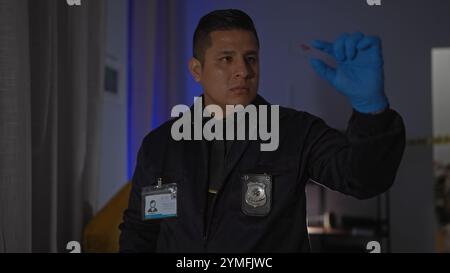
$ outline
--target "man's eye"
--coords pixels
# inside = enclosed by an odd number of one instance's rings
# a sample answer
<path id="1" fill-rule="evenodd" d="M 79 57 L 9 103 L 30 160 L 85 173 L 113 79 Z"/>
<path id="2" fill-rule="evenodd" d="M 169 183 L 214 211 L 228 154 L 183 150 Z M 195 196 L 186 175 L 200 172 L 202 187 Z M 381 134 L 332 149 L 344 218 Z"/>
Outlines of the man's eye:
<path id="1" fill-rule="evenodd" d="M 253 64 L 257 62 L 257 58 L 255 57 L 247 57 L 247 62 Z"/>
<path id="2" fill-rule="evenodd" d="M 227 56 L 220 58 L 220 61 L 225 62 L 231 62 L 232 61 L 232 57 L 230 56 Z"/>

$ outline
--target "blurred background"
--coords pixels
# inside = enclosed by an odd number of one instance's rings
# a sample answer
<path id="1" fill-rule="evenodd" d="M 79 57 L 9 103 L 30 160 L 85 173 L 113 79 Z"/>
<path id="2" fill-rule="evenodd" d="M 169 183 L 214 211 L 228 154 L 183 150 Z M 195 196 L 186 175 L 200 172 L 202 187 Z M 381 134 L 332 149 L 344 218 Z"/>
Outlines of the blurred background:
<path id="1" fill-rule="evenodd" d="M 385 64 L 385 89 L 392 108 L 401 113 L 406 125 L 408 144 L 394 185 L 387 193 L 372 199 L 360 201 L 312 184 L 308 185 L 308 217 L 312 250 L 316 252 L 367 252 L 366 243 L 373 240 L 380 242 L 381 252 L 450 252 L 450 0 L 381 0 L 379 5 L 369 5 L 367 0 L 230 0 L 224 1 L 192 0 L 0 0 L 0 252 L 68 252 L 67 243 L 71 241 L 80 242 L 81 251 L 113 251 L 117 249 L 118 226 L 126 201 L 129 182 L 134 169 L 136 156 L 143 137 L 170 117 L 170 109 L 177 104 L 192 104 L 193 98 L 203 91 L 192 79 L 186 65 L 192 54 L 192 35 L 200 17 L 214 9 L 237 8 L 248 13 L 254 20 L 260 39 L 261 76 L 259 93 L 272 103 L 309 112 L 322 118 L 332 127 L 345 131 L 352 109 L 346 98 L 316 76 L 299 46 L 314 39 L 334 41 L 341 33 L 359 31 L 382 38 Z"/>

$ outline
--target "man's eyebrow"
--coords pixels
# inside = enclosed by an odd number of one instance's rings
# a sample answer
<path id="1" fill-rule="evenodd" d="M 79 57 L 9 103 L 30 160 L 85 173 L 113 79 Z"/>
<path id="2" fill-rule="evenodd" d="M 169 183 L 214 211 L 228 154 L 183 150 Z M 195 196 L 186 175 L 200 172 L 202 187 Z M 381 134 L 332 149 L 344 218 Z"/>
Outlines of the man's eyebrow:
<path id="1" fill-rule="evenodd" d="M 224 50 L 217 53 L 219 55 L 232 55 L 236 54 L 236 52 L 231 50 Z"/>
<path id="2" fill-rule="evenodd" d="M 224 51 L 220 51 L 216 54 L 219 55 L 235 55 L 236 53 L 236 51 L 230 50 L 222 50 Z M 246 52 L 245 51 L 244 55 L 258 55 L 258 51 L 256 50 L 250 50 Z"/>
<path id="3" fill-rule="evenodd" d="M 254 50 L 249 50 L 251 51 L 248 51 L 244 54 L 247 55 L 258 55 L 258 51 Z"/>

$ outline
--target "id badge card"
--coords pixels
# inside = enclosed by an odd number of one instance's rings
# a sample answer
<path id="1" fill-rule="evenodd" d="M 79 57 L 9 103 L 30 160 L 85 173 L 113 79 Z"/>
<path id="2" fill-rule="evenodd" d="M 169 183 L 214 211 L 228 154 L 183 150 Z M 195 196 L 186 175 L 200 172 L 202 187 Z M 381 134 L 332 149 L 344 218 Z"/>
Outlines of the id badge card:
<path id="1" fill-rule="evenodd" d="M 161 184 L 161 181 L 159 179 L 158 185 L 154 186 L 146 187 L 142 189 L 142 219 L 145 220 L 161 219 L 177 217 L 177 183 L 165 184 Z"/>

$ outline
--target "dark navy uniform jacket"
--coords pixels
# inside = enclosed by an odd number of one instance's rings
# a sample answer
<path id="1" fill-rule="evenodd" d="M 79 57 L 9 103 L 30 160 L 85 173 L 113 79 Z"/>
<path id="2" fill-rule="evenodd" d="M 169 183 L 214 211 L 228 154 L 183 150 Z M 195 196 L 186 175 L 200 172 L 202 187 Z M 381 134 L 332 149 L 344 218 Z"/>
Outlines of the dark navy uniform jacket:
<path id="1" fill-rule="evenodd" d="M 331 128 L 319 118 L 305 112 L 280 107 L 279 146 L 277 150 L 269 152 L 260 152 L 260 140 L 234 141 L 226 158 L 222 185 L 212 206 L 211 213 L 207 213 L 208 206 L 208 146 L 206 141 L 174 141 L 171 136 L 171 126 L 175 120 L 170 120 L 146 136 L 139 151 L 137 164 L 133 177 L 128 209 L 124 213 L 123 221 L 121 225 L 120 252 L 234 252 L 304 252 L 310 249 L 307 229 L 305 184 L 312 180 L 336 191 L 362 199 L 371 198 L 386 191 L 393 183 L 405 148 L 405 130 L 401 116 L 391 108 L 375 115 L 353 112 L 345 133 Z M 174 218 L 142 221 L 141 188 L 156 184 L 159 177 L 166 183 L 178 183 L 178 216 Z M 244 185 L 241 178 L 246 174 L 267 174 L 272 177 L 271 208 L 265 215 L 250 216 L 242 211 Z M 259 95 L 254 101 L 254 105 L 269 104 Z"/>

